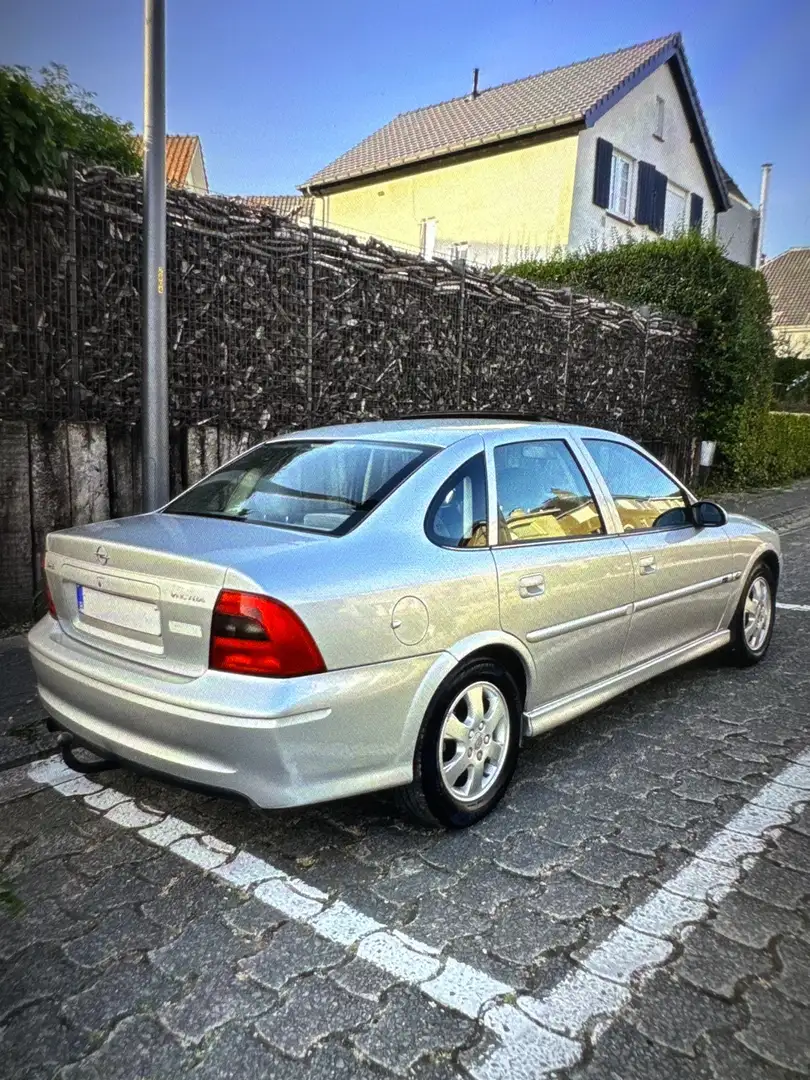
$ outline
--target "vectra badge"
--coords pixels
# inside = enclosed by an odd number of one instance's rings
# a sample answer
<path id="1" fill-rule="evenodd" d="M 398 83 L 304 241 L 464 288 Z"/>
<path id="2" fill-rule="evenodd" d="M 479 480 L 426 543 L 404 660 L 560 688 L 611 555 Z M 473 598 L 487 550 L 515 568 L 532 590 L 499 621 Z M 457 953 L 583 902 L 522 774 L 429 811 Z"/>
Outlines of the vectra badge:
<path id="1" fill-rule="evenodd" d="M 104 547 L 100 545 L 96 550 L 95 554 L 97 559 L 102 565 L 106 565 L 108 563 L 109 559 L 108 553 Z"/>

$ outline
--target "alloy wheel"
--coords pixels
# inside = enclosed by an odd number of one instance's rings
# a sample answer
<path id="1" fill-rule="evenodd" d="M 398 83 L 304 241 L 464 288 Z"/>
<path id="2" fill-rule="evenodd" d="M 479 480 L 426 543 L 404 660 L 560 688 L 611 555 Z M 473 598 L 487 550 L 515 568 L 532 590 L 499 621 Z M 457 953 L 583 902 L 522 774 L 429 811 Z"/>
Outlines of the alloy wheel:
<path id="1" fill-rule="evenodd" d="M 750 584 L 743 611 L 743 631 L 746 643 L 751 652 L 755 653 L 760 651 L 767 640 L 773 615 L 773 605 L 770 585 L 764 576 L 757 576 Z"/>
<path id="2" fill-rule="evenodd" d="M 489 682 L 479 681 L 469 685 L 457 696 L 445 714 L 440 731 L 438 750 L 440 776 L 447 791 L 458 803 L 470 803 L 479 799 L 496 783 L 506 761 L 511 731 L 509 710 L 505 696 L 497 686 Z"/>

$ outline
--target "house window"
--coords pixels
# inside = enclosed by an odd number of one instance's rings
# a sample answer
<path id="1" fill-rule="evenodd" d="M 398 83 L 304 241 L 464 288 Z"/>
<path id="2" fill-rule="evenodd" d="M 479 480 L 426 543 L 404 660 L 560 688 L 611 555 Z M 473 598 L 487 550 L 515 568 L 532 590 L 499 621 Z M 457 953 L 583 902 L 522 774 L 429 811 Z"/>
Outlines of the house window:
<path id="1" fill-rule="evenodd" d="M 663 140 L 664 136 L 665 108 L 665 103 L 664 98 L 660 96 L 656 96 L 656 114 L 654 134 L 656 138 Z"/>
<path id="2" fill-rule="evenodd" d="M 684 232 L 686 225 L 686 202 L 687 194 L 684 190 L 667 184 L 664 217 L 664 232 L 667 237 L 674 237 Z"/>
<path id="3" fill-rule="evenodd" d="M 629 219 L 631 203 L 630 198 L 631 192 L 632 160 L 614 150 L 611 165 L 609 208 L 613 213 Z"/>

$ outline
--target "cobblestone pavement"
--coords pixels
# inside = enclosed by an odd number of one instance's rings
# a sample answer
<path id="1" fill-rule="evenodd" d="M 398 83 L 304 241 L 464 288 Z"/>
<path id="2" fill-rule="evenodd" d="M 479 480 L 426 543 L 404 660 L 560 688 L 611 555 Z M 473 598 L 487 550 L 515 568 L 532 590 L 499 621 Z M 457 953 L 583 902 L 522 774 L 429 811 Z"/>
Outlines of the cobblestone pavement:
<path id="1" fill-rule="evenodd" d="M 50 763 L 54 739 L 45 733 L 20 639 L 0 643 L 0 873 L 25 905 L 18 917 L 0 916 L 0 1077 L 195 1080 L 308 1077 L 533 1078 L 558 1067 L 564 1080 L 788 1079 L 810 1073 L 810 805 L 810 686 L 810 611 L 781 610 L 771 653 L 764 665 L 741 673 L 712 658 L 672 673 L 525 747 L 508 797 L 493 815 L 473 829 L 454 835 L 411 827 L 396 816 L 385 796 L 292 812 L 262 812 L 115 771 L 77 782 Z M 810 533 L 794 506 L 784 541 L 787 567 L 780 602 L 810 606 Z"/>

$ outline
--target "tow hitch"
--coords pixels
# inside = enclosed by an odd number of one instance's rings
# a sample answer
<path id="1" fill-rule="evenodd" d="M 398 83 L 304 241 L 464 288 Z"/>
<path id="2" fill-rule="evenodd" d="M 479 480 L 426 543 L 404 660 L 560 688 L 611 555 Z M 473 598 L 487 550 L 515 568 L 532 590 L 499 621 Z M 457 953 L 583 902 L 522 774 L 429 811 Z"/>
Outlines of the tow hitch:
<path id="1" fill-rule="evenodd" d="M 105 758 L 92 748 L 76 741 L 73 734 L 62 729 L 49 717 L 47 724 L 49 730 L 58 732 L 57 739 L 57 745 L 66 766 L 75 771 L 86 775 L 119 768 L 120 764 L 117 759 Z M 87 761 L 77 758 L 73 751 L 74 745 L 94 754 L 95 760 Z"/>

